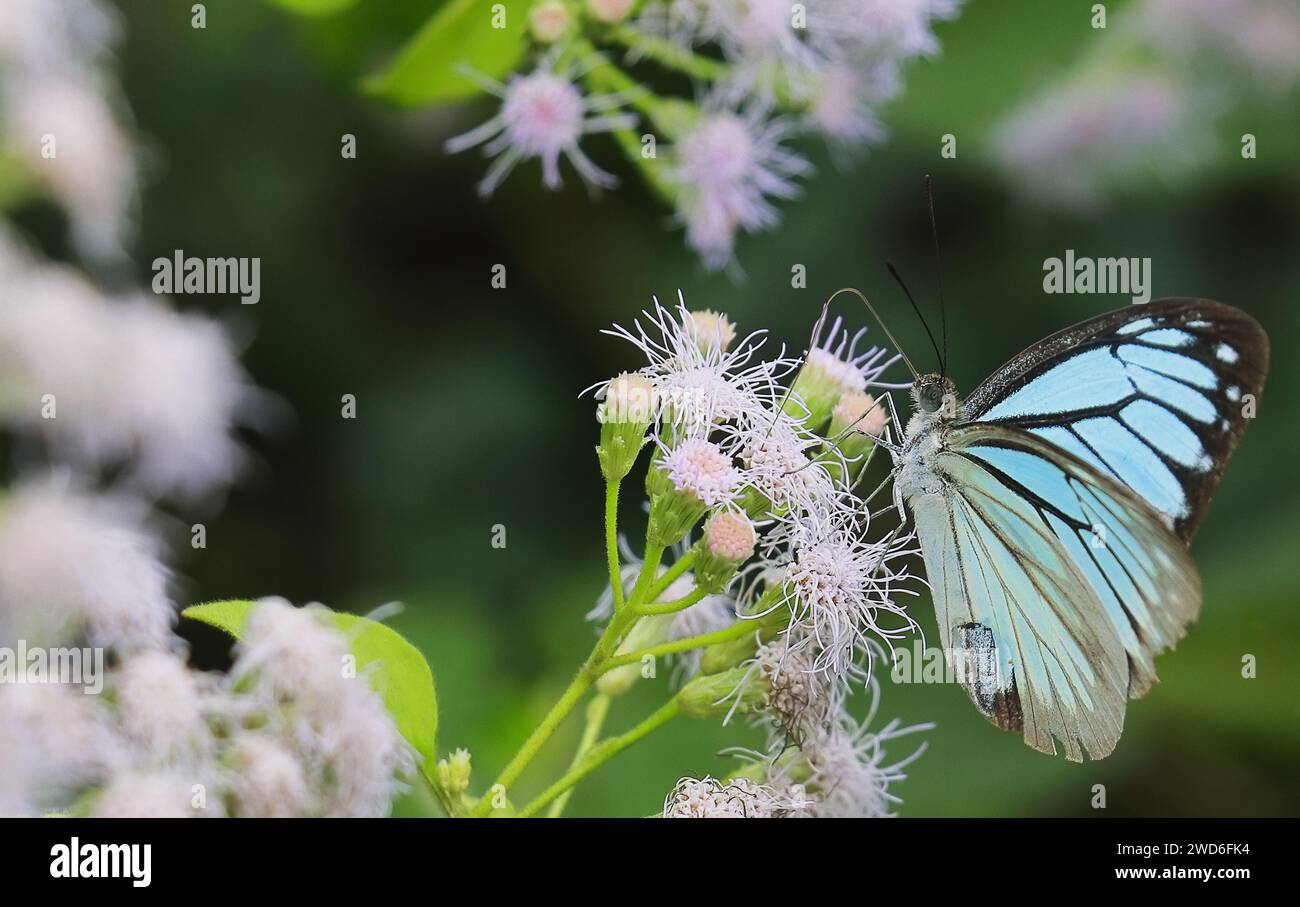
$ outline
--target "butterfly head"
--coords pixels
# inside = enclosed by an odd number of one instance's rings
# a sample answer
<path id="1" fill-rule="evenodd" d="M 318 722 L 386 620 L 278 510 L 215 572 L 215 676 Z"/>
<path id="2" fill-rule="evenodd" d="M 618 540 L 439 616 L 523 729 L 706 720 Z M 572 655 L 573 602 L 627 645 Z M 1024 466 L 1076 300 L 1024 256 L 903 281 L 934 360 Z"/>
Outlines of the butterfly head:
<path id="1" fill-rule="evenodd" d="M 957 397 L 955 385 L 949 378 L 937 373 L 922 375 L 913 385 L 912 392 L 916 407 L 920 414 L 941 421 L 955 419 L 957 415 Z"/>

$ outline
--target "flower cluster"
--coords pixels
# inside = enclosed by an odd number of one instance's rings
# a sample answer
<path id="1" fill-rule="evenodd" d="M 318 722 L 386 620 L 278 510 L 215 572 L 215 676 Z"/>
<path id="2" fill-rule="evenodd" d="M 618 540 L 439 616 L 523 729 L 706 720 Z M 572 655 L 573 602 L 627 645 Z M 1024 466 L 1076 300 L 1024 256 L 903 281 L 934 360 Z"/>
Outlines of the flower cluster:
<path id="1" fill-rule="evenodd" d="M 1268 105 L 1293 97 L 1300 84 L 1300 8 L 1287 0 L 1141 0 L 1107 28 L 1114 36 L 1098 42 L 1084 60 L 1063 78 L 1012 111 L 994 129 L 994 156 L 1013 186 L 1039 203 L 1073 209 L 1094 208 L 1116 190 L 1184 177 L 1210 161 L 1215 153 L 1215 125 L 1248 101 L 1261 99 Z"/>
<path id="2" fill-rule="evenodd" d="M 66 814 L 102 817 L 208 817 L 383 816 L 413 762 L 411 751 L 363 673 L 349 672 L 348 638 L 328 622 L 327 612 L 317 606 L 294 608 L 282 600 L 266 599 L 252 609 L 233 669 L 224 677 L 192 670 L 185 664 L 175 637 L 147 646 L 125 626 L 100 634 L 98 641 L 114 660 L 101 679 L 104 695 L 87 695 L 95 691 L 32 676 L 0 688 L 0 733 L 9 744 L 0 751 L 0 816 Z M 67 632 L 60 641 L 76 641 L 77 635 Z"/>
<path id="3" fill-rule="evenodd" d="M 119 256 L 135 200 L 138 169 L 123 106 L 109 62 L 109 52 L 117 42 L 119 30 L 115 11 L 100 0 L 7 0 L 0 12 L 0 154 L 5 158 L 5 178 L 40 187 L 68 211 L 75 240 L 84 251 L 97 256 Z"/>
<path id="4" fill-rule="evenodd" d="M 202 316 L 178 314 L 153 297 L 138 293 L 110 298 L 72 269 L 41 261 L 0 229 L 0 380 L 6 390 L 0 400 L 0 422 L 44 438 L 55 459 L 90 474 L 128 466 L 127 484 L 149 494 L 196 498 L 234 480 L 243 456 L 231 433 L 236 423 L 253 417 L 259 397 L 238 362 L 230 339 L 220 325 Z"/>
<path id="5" fill-rule="evenodd" d="M 592 189 L 614 186 L 614 178 L 597 167 L 578 147 L 585 135 L 612 131 L 625 154 L 676 212 L 690 246 L 710 270 L 731 266 L 737 234 L 768 229 L 780 219 L 774 203 L 797 196 L 797 181 L 812 168 L 788 143 L 805 132 L 820 135 L 837 149 L 857 149 L 883 136 L 875 111 L 899 92 L 903 63 L 938 51 L 930 23 L 957 14 L 958 0 L 643 0 L 587 0 L 583 3 L 540 0 L 529 8 L 531 52 L 522 71 L 502 83 L 465 73 L 501 101 L 500 111 L 486 123 L 446 143 L 454 153 L 481 144 L 494 160 L 479 189 L 490 194 L 518 162 L 539 158 L 547 188 L 560 185 L 559 159 L 564 156 Z M 697 84 L 695 99 L 657 93 L 648 85 L 684 75 Z"/>
<path id="6" fill-rule="evenodd" d="M 600 459 L 607 482 L 616 487 L 630 471 L 642 446 L 648 447 L 645 484 L 649 514 L 644 557 L 623 555 L 617 589 L 611 586 L 591 616 L 616 631 L 615 668 L 599 677 L 598 690 L 608 696 L 620 695 L 645 674 L 643 657 L 661 652 L 677 659 L 675 707 L 692 716 L 749 717 L 767 731 L 768 751 L 727 779 L 682 780 L 665 802 L 664 816 L 886 815 L 902 765 L 884 766 L 882 743 L 903 733 L 895 723 L 874 734 L 850 717 L 848 702 L 855 687 L 871 685 L 872 663 L 884 646 L 916 629 L 900 599 L 916 590 L 909 566 L 916 552 L 913 538 L 899 529 L 875 531 L 865 502 L 854 492 L 876 445 L 896 442 L 883 374 L 895 358 L 834 322 L 825 337 L 814 337 L 807 357 L 762 359 L 763 331 L 739 341 L 734 326 L 718 313 L 666 308 L 657 302 L 640 322 L 607 332 L 631 342 L 648 360 L 641 371 L 597 385 L 602 432 Z M 637 419 L 615 420 L 633 380 L 650 405 L 637 408 Z"/>

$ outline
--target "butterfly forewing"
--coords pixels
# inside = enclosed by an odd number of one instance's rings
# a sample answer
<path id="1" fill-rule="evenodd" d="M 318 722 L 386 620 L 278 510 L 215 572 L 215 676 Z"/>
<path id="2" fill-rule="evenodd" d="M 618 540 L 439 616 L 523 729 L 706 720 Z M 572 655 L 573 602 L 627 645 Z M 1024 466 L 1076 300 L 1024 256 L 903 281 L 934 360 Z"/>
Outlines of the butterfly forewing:
<path id="1" fill-rule="evenodd" d="M 1202 520 L 1228 460 L 1259 399 L 1268 365 L 1269 349 L 1266 335 L 1252 317 L 1221 303 L 1197 299 L 1165 299 L 1104 314 L 1044 339 L 1000 369 L 964 401 L 963 420 L 1024 429 L 1071 453 L 1130 488 L 1165 517 L 1181 540 L 1188 542 Z"/>

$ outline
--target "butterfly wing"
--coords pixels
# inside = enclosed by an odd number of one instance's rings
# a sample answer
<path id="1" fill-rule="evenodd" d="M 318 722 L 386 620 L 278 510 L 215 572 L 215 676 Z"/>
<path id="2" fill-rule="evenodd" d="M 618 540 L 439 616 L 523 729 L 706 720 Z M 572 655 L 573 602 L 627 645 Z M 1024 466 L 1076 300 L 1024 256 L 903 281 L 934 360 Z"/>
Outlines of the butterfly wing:
<path id="1" fill-rule="evenodd" d="M 1127 698 L 1154 680 L 1153 654 L 1173 644 L 1200 608 L 1200 584 L 1186 548 L 1167 528 L 1163 517 L 1136 495 L 1088 463 L 1026 431 L 983 424 L 950 427 L 930 467 L 944 490 L 910 500 L 934 597 L 942 645 L 960 656 L 963 685 L 986 717 L 1003 729 L 1021 732 L 1027 744 L 1053 755 L 1060 740 L 1070 760 L 1103 758 L 1113 750 L 1122 730 Z"/>
<path id="2" fill-rule="evenodd" d="M 1226 464 L 1258 400 L 1268 367 L 1269 343 L 1256 320 L 1232 307 L 1202 299 L 1162 299 L 1097 316 L 1040 341 L 997 371 L 964 401 L 962 421 L 988 423 L 1028 431 L 1075 455 L 1129 488 L 1166 517 L 1178 537 L 1187 543 L 1204 517 Z"/>

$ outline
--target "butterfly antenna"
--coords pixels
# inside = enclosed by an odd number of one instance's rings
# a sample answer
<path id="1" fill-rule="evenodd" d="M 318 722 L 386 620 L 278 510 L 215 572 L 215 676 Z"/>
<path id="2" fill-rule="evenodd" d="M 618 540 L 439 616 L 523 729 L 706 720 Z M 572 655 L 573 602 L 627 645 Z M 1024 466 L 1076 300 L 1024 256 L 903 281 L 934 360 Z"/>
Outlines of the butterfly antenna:
<path id="1" fill-rule="evenodd" d="M 898 352 L 904 363 L 915 380 L 919 381 L 920 375 L 885 323 L 880 317 L 868 299 L 856 288 L 847 287 L 838 290 L 830 296 L 824 305 L 818 325 L 818 331 L 821 323 L 825 320 L 830 304 L 841 294 L 848 293 L 855 295 L 861 300 L 871 315 L 880 326 L 893 347 Z"/>
<path id="2" fill-rule="evenodd" d="M 926 331 L 939 362 L 941 373 L 944 369 L 943 358 L 939 346 L 920 309 L 892 262 L 887 261 L 886 265 L 891 275 L 900 286 Z"/>
<path id="3" fill-rule="evenodd" d="M 934 206 L 934 199 L 933 180 L 931 174 L 926 174 L 924 178 L 925 194 L 935 253 L 941 321 L 941 332 L 943 340 L 943 351 L 941 359 L 941 374 L 946 376 L 948 359 L 947 335 L 946 326 L 946 308 L 944 303 L 941 259 Z"/>

